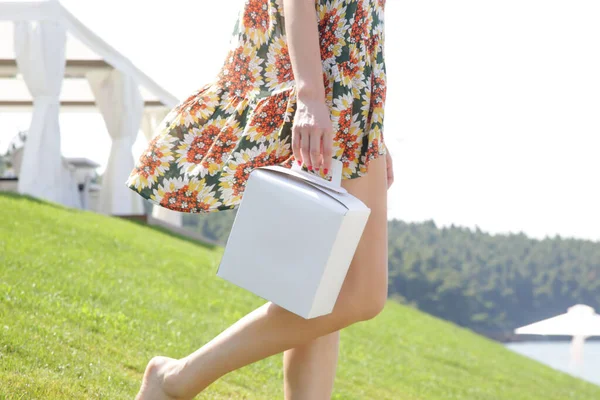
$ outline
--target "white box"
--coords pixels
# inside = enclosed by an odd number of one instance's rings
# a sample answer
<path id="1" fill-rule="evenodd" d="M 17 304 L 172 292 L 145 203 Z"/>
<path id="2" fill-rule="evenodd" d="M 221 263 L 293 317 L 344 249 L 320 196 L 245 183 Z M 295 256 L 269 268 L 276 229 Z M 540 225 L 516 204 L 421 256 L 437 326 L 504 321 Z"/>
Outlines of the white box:
<path id="1" fill-rule="evenodd" d="M 331 313 L 371 211 L 364 203 L 339 186 L 342 163 L 333 159 L 331 182 L 302 170 L 296 166 L 291 169 L 278 166 L 258 167 L 251 172 L 217 272 L 218 276 L 298 315 L 308 319 Z"/>

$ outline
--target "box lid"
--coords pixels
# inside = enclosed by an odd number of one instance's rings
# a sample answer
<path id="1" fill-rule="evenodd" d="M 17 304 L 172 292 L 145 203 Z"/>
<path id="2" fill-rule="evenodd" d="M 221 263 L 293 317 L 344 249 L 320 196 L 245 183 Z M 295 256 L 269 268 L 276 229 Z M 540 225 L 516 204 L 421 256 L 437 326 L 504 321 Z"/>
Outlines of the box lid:
<path id="1" fill-rule="evenodd" d="M 276 166 L 270 166 L 258 167 L 257 169 L 285 175 L 292 179 L 301 181 L 310 185 L 321 192 L 336 200 L 349 210 L 358 211 L 370 211 L 370 209 L 360 200 L 352 195 L 344 188 L 317 176 L 306 172 L 275 165 Z"/>
<path id="2" fill-rule="evenodd" d="M 339 185 L 335 184 L 331 181 L 326 180 L 318 176 L 296 168 L 287 168 L 277 165 L 270 166 L 258 167 L 261 169 L 267 169 L 283 173 L 292 176 L 299 178 L 312 184 L 338 193 L 347 193 L 347 190 Z M 332 171 L 332 175 L 335 174 L 336 171 Z M 341 171 L 338 172 L 341 174 Z"/>

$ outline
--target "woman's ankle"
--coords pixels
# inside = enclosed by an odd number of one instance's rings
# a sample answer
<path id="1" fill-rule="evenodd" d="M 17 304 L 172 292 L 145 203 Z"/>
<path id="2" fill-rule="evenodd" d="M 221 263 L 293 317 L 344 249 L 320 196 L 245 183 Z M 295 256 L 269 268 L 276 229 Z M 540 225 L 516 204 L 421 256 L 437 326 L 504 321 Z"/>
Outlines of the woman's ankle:
<path id="1" fill-rule="evenodd" d="M 187 357 L 180 359 L 174 359 L 173 361 L 166 370 L 163 379 L 163 386 L 166 393 L 170 396 L 183 400 L 191 399 L 197 395 L 197 393 L 192 393 L 193 382 L 187 382 L 186 379 L 185 371 L 188 361 Z"/>

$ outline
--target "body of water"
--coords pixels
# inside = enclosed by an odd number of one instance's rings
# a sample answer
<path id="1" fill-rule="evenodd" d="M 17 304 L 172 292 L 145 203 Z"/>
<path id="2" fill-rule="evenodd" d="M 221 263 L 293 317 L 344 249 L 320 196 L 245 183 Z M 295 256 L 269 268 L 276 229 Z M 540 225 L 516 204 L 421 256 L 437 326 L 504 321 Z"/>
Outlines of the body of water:
<path id="1" fill-rule="evenodd" d="M 589 341 L 584 344 L 583 351 L 583 358 L 579 364 L 573 363 L 571 359 L 571 342 L 528 342 L 510 343 L 505 346 L 509 349 L 516 352 L 536 360 L 553 368 L 570 374 L 600 386 L 600 342 L 593 342 Z"/>

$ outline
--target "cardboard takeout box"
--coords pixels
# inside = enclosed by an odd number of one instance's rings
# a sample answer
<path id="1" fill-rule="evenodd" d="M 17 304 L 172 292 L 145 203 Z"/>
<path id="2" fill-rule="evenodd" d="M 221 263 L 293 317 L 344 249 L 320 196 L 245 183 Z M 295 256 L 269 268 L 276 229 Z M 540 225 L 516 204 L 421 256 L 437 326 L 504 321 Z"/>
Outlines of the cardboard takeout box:
<path id="1" fill-rule="evenodd" d="M 358 199 L 339 186 L 342 164 L 333 159 L 331 182 L 296 166 L 291 169 L 278 166 L 258 167 L 251 172 L 218 270 L 217 275 L 226 280 L 307 319 L 330 313 L 333 309 L 352 259 L 370 214 L 370 209 Z"/>

